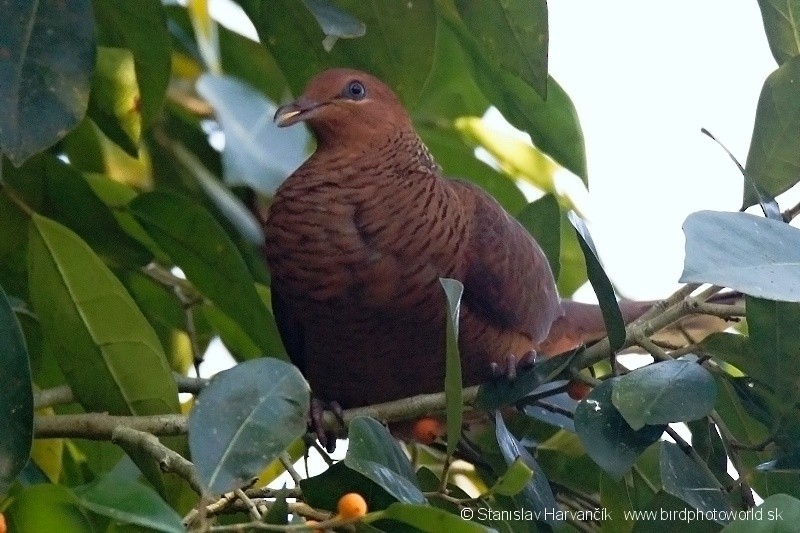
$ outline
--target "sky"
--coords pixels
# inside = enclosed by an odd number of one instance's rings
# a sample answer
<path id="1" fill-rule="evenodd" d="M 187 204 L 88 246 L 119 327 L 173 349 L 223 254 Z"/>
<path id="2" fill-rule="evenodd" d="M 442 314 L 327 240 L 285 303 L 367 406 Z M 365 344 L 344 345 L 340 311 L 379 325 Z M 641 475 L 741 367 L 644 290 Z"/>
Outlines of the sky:
<path id="1" fill-rule="evenodd" d="M 682 224 L 689 213 L 705 209 L 735 211 L 741 204 L 742 176 L 723 150 L 699 131 L 704 126 L 726 145 L 744 165 L 748 151 L 757 102 L 764 79 L 777 67 L 768 47 L 757 1 L 681 0 L 670 2 L 560 0 L 550 3 L 550 72 L 574 100 L 586 139 L 593 236 L 606 269 L 622 294 L 636 298 L 661 298 L 677 287 L 684 259 Z"/>

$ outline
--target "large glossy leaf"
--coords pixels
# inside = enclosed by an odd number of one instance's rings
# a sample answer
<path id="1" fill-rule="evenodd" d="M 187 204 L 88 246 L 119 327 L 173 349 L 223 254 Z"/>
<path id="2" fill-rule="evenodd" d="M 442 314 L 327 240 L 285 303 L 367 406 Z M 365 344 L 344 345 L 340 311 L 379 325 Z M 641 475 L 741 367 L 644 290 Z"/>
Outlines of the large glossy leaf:
<path id="1" fill-rule="evenodd" d="M 547 98 L 548 42 L 548 18 L 546 0 L 481 1 L 473 0 L 456 0 L 455 4 L 464 22 L 487 56 L 503 68 L 520 77 L 538 92 L 542 98 Z"/>
<path id="2" fill-rule="evenodd" d="M 660 438 L 666 428 L 662 425 L 646 426 L 637 432 L 632 429 L 612 403 L 612 394 L 615 383 L 619 378 L 612 378 L 595 387 L 586 398 L 579 403 L 575 410 L 574 422 L 576 431 L 588 455 L 615 480 L 620 479 L 636 461 L 641 453 Z"/>
<path id="3" fill-rule="evenodd" d="M 32 303 L 64 374 L 74 393 L 85 409 L 116 414 L 150 414 L 178 412 L 177 390 L 157 336 L 121 283 L 82 240 L 66 227 L 35 214 L 31 221 L 29 235 L 29 273 Z"/>
<path id="4" fill-rule="evenodd" d="M 555 279 L 559 279 L 561 242 L 560 224 L 561 216 L 557 200 L 554 195 L 548 194 L 530 203 L 517 215 L 517 219 L 534 238 L 542 249 L 547 258 Z"/>
<path id="5" fill-rule="evenodd" d="M 715 512 L 716 520 L 722 524 L 726 521 L 721 517 L 722 513 L 731 511 L 732 507 L 720 485 L 705 465 L 698 465 L 674 443 L 663 441 L 661 449 L 660 464 L 661 480 L 665 491 L 682 500 L 701 511 L 711 513 Z"/>
<path id="6" fill-rule="evenodd" d="M 447 450 L 448 454 L 454 453 L 460 439 L 463 415 L 462 375 L 460 354 L 458 345 L 459 329 L 460 302 L 464 288 L 462 283 L 457 280 L 441 277 L 440 282 L 445 293 L 447 304 L 446 341 L 446 374 L 445 383 L 447 426 Z"/>
<path id="7" fill-rule="evenodd" d="M 579 244 L 585 259 L 588 277 L 598 299 L 612 352 L 619 350 L 625 342 L 626 338 L 625 325 L 613 286 L 601 263 L 587 226 L 584 221 L 572 212 L 569 212 L 569 218 L 575 228 Z"/>
<path id="8" fill-rule="evenodd" d="M 301 2 L 262 2 L 258 0 L 237 0 L 253 21 L 262 43 L 267 47 L 286 77 L 294 95 L 299 95 L 307 82 L 312 76 L 328 68 L 347 66 L 367 71 L 387 82 L 395 91 L 408 109 L 413 109 L 420 97 L 432 67 L 437 30 L 434 3 L 430 2 L 382 2 L 378 0 L 349 0 L 335 3 L 338 7 L 364 23 L 367 29 L 363 37 L 341 41 L 328 53 L 322 45 L 323 35 L 316 20 Z M 297 55 L 297 50 L 304 50 L 302 55 Z"/>
<path id="9" fill-rule="evenodd" d="M 513 496 L 521 492 L 530 481 L 534 471 L 524 463 L 526 462 L 519 456 L 508 468 L 506 472 L 500 477 L 490 489 L 490 492 L 506 496 Z"/>
<path id="10" fill-rule="evenodd" d="M 126 48 L 132 52 L 135 65 L 135 72 L 141 98 L 139 107 L 144 128 L 148 127 L 159 113 L 165 97 L 170 72 L 171 46 L 162 4 L 159 0 L 139 0 L 133 3 L 123 0 L 93 0 L 95 18 L 97 19 L 98 40 L 100 44 L 111 47 Z"/>
<path id="11" fill-rule="evenodd" d="M 481 46 L 454 15 L 442 11 L 442 18 L 459 38 L 472 61 L 474 76 L 484 94 L 512 125 L 528 133 L 536 146 L 587 183 L 588 177 L 583 136 L 576 111 L 569 97 L 552 77 L 548 77 L 546 101 L 526 81 L 502 68 L 486 56 Z"/>
<path id="12" fill-rule="evenodd" d="M 713 409 L 716 397 L 716 388 L 713 376 L 704 368 L 691 360 L 675 360 L 656 363 L 639 368 L 620 378 L 614 383 L 612 397 L 613 404 L 633 430 L 639 430 L 648 425 L 654 425 L 695 420 L 706 415 Z"/>
<path id="13" fill-rule="evenodd" d="M 25 465 L 30 455 L 33 433 L 33 400 L 28 353 L 22 331 L 3 288 L 0 286 L 0 369 L 2 367 L 3 385 L 0 389 L 0 425 L 3 429 L 3 437 L 0 441 L 0 499 L 4 496 L 18 474 Z"/>
<path id="14" fill-rule="evenodd" d="M 344 462 L 339 461 L 320 474 L 300 481 L 300 485 L 306 502 L 316 508 L 335 510 L 340 497 L 349 492 L 356 492 L 362 495 L 367 502 L 369 511 L 383 509 L 396 502 L 396 498 L 374 481 L 358 472 L 347 467 Z"/>
<path id="15" fill-rule="evenodd" d="M 489 410 L 512 404 L 531 393 L 541 385 L 551 380 L 561 373 L 568 365 L 573 358 L 567 356 L 544 359 L 535 363 L 532 368 L 522 373 L 511 383 L 499 380 L 487 382 L 481 386 L 476 397 L 476 406 L 482 409 Z"/>
<path id="16" fill-rule="evenodd" d="M 306 6 L 316 19 L 326 36 L 322 46 L 329 52 L 338 38 L 349 38 L 360 37 L 365 34 L 366 28 L 364 24 L 350 15 L 346 12 L 336 7 L 327 0 L 303 0 Z"/>
<path id="17" fill-rule="evenodd" d="M 679 281 L 686 283 L 710 283 L 731 288 L 750 295 L 780 301 L 800 302 L 800 230 L 783 223 L 744 213 L 701 211 L 688 216 L 682 227 L 686 236 L 686 254 L 683 272 Z"/>
<path id="18" fill-rule="evenodd" d="M 410 503 L 424 503 L 426 500 L 419 488 L 412 466 L 405 454 L 387 429 L 373 418 L 357 417 L 350 422 L 348 434 L 349 446 L 344 462 L 347 467 L 358 472 L 376 483 L 401 502 Z"/>
<path id="19" fill-rule="evenodd" d="M 230 185 L 248 185 L 267 195 L 273 195 L 280 183 L 306 159 L 309 136 L 305 128 L 299 127 L 280 129 L 272 121 L 277 107 L 263 96 L 234 78 L 211 74 L 204 74 L 197 83 L 197 90 L 213 107 L 224 131 L 226 140 L 223 152 L 223 168 L 225 182 Z"/>
<path id="20" fill-rule="evenodd" d="M 786 494 L 776 494 L 767 498 L 758 506 L 745 512 L 737 513 L 736 520 L 731 521 L 720 533 L 791 533 L 795 532 L 800 521 L 800 500 Z"/>
<path id="21" fill-rule="evenodd" d="M 16 533 L 39 533 L 47 531 L 56 531 L 60 533 L 85 533 L 95 531 L 88 517 L 78 505 L 74 494 L 67 488 L 60 485 L 42 484 L 37 484 L 24 489 L 16 495 L 8 508 L 4 510 L 8 525 L 8 531 Z"/>
<path id="22" fill-rule="evenodd" d="M 94 65 L 95 44 L 92 12 L 89 0 L 77 0 L 69 2 L 30 2 L 26 0 L 11 0 L 3 4 L 3 17 L 6 23 L 0 26 L 0 55 L 3 67 L 0 71 L 0 148 L 17 167 L 35 153 L 52 145 L 78 124 L 84 115 L 88 104 L 90 81 Z"/>
<path id="23" fill-rule="evenodd" d="M 800 152 L 796 149 L 800 142 L 800 56 L 788 60 L 765 80 L 758 103 L 752 139 L 746 163 L 746 173 L 769 194 L 775 196 L 787 190 L 800 180 Z M 758 198 L 752 188 L 746 187 L 744 191 L 743 208 L 757 203 Z"/>
<path id="24" fill-rule="evenodd" d="M 559 524 L 562 520 L 557 512 L 559 509 L 550 486 L 544 472 L 532 455 L 521 444 L 507 428 L 500 412 L 495 411 L 495 436 L 505 463 L 510 467 L 519 457 L 533 473 L 531 478 L 520 493 L 514 498 L 521 503 L 521 508 L 535 514 L 537 519 L 552 526 Z"/>
<path id="25" fill-rule="evenodd" d="M 761 10 L 764 27 L 770 49 L 776 61 L 781 65 L 793 57 L 800 55 L 800 4 L 795 0 L 757 0 Z"/>
<path id="26" fill-rule="evenodd" d="M 468 521 L 455 514 L 431 506 L 402 503 L 394 503 L 382 512 L 382 516 L 413 526 L 415 530 L 430 533 L 450 532 L 457 533 L 470 533 L 489 532 L 494 530 L 476 522 Z"/>
<path id="27" fill-rule="evenodd" d="M 800 371 L 800 304 L 774 301 L 748 297 L 746 301 L 747 317 L 750 336 L 750 352 L 761 367 L 761 381 L 774 390 L 780 402 L 787 402 L 786 408 L 790 410 L 800 395 L 798 380 Z"/>
<path id="28" fill-rule="evenodd" d="M 157 191 L 140 195 L 129 204 L 129 209 L 161 247 L 167 252 L 195 286 L 236 322 L 267 355 L 276 356 L 281 354 L 267 353 L 272 343 L 264 324 L 270 319 L 268 311 L 256 291 L 254 282 L 241 255 L 217 221 L 201 206 L 185 197 L 170 193 Z"/>
<path id="29" fill-rule="evenodd" d="M 305 433 L 310 396 L 309 386 L 295 366 L 273 358 L 262 358 L 239 364 L 215 376 L 199 395 L 189 416 L 189 444 L 192 458 L 200 474 L 212 492 L 225 492 L 241 486 L 253 478 L 294 441 Z"/>
<path id="30" fill-rule="evenodd" d="M 118 476 L 107 474 L 93 483 L 75 488 L 74 492 L 78 503 L 88 510 L 111 519 L 120 523 L 137 525 L 152 530 L 168 533 L 181 533 L 185 531 L 181 518 L 153 489 L 135 480 L 127 479 L 122 479 Z"/>

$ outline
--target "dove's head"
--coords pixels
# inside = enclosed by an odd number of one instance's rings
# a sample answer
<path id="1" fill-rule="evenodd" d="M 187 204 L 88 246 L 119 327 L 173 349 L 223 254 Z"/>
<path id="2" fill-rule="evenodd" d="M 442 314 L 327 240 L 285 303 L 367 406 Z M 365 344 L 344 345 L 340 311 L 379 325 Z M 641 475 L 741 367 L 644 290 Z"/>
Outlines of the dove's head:
<path id="1" fill-rule="evenodd" d="M 311 79 L 301 97 L 289 104 L 279 107 L 274 118 L 278 126 L 283 127 L 302 121 L 306 122 L 320 144 L 344 144 L 355 141 L 366 143 L 391 133 L 412 128 L 407 114 L 392 90 L 378 79 L 364 72 L 350 69 L 333 69 L 322 72 Z"/>

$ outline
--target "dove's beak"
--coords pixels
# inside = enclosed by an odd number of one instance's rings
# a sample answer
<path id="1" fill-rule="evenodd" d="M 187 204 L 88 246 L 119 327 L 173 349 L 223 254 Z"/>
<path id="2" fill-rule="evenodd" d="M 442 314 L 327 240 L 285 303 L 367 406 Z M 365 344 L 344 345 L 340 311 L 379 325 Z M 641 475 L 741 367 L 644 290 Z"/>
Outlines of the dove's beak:
<path id="1" fill-rule="evenodd" d="M 275 123 L 280 127 L 286 127 L 307 119 L 310 115 L 320 105 L 315 102 L 301 98 L 294 102 L 282 106 L 277 109 L 274 118 Z"/>

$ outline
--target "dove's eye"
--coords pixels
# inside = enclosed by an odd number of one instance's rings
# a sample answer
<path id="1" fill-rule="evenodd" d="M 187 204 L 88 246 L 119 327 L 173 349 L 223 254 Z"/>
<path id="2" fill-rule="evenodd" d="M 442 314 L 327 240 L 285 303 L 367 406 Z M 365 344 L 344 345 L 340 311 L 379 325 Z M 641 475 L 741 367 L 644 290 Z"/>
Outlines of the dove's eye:
<path id="1" fill-rule="evenodd" d="M 363 99 L 366 95 L 366 89 L 363 84 L 357 80 L 353 80 L 348 83 L 343 92 L 343 97 L 353 100 L 359 100 Z"/>

